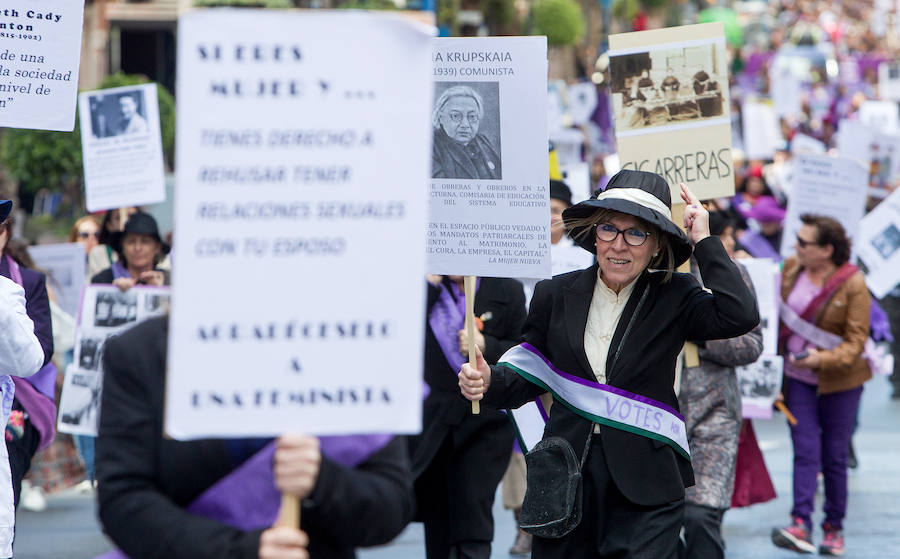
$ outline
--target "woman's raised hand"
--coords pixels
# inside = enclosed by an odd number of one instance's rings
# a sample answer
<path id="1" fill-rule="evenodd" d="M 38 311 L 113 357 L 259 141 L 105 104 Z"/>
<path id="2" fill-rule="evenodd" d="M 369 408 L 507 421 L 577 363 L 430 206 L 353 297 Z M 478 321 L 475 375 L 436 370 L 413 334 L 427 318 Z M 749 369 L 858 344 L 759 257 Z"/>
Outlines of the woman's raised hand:
<path id="1" fill-rule="evenodd" d="M 709 226 L 709 213 L 686 185 L 681 182 L 681 197 L 685 204 L 684 217 L 684 226 L 688 237 L 693 244 L 696 244 L 710 235 Z"/>
<path id="2" fill-rule="evenodd" d="M 460 389 L 464 397 L 471 401 L 478 401 L 482 399 L 489 386 L 491 377 L 491 371 L 480 350 L 476 344 L 476 366 L 473 367 L 467 363 L 463 364 L 458 375 Z"/>

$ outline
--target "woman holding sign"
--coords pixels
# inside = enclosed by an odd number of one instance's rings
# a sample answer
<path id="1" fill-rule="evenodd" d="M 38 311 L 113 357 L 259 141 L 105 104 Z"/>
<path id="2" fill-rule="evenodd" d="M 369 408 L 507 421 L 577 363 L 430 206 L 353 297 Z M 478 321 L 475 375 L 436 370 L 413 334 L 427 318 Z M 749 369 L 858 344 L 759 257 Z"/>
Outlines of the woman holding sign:
<path id="1" fill-rule="evenodd" d="M 671 201 L 668 182 L 653 173 L 625 170 L 613 176 L 604 192 L 563 212 L 569 234 L 585 249 L 596 255 L 597 264 L 585 270 L 562 275 L 537 284 L 523 333 L 524 343 L 509 350 L 494 367 L 479 358 L 476 367 L 462 365 L 458 382 L 465 397 L 495 408 L 518 407 L 549 390 L 558 403 L 552 406 L 544 438 L 528 456 L 528 485 L 520 524 L 534 535 L 534 559 L 565 557 L 674 558 L 683 517 L 685 487 L 694 484 L 684 423 L 673 387 L 676 361 L 685 341 L 738 337 L 755 327 L 759 319 L 754 296 L 717 237 L 710 236 L 707 211 L 683 184 L 685 235 L 671 220 Z M 708 292 L 689 274 L 675 273 L 675 268 L 691 256 L 691 244 Z"/>
<path id="2" fill-rule="evenodd" d="M 162 258 L 169 252 L 169 246 L 160 237 L 156 220 L 150 215 L 142 212 L 138 212 L 129 217 L 122 232 L 116 232 L 111 235 L 110 243 L 119 258 L 110 267 L 93 276 L 91 283 L 114 284 L 124 291 L 136 285 L 162 286 L 170 284 L 168 272 L 157 267 Z"/>

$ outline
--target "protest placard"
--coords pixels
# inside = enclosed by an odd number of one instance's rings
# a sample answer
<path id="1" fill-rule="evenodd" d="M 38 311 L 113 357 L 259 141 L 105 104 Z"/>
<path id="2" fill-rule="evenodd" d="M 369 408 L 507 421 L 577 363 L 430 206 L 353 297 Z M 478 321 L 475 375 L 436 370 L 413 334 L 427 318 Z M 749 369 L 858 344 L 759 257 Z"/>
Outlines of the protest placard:
<path id="1" fill-rule="evenodd" d="M 778 316 L 778 303 L 780 296 L 776 290 L 779 279 L 779 265 L 774 261 L 767 258 L 752 258 L 738 260 L 748 273 L 755 290 L 757 301 L 763 338 L 763 354 L 777 354 Z"/>
<path id="2" fill-rule="evenodd" d="M 85 251 L 84 246 L 78 243 L 62 243 L 58 244 L 38 245 L 29 247 L 28 252 L 37 267 L 47 273 L 47 286 L 53 289 L 58 305 L 67 313 L 75 317 L 78 311 L 82 288 L 85 283 L 86 268 Z"/>
<path id="3" fill-rule="evenodd" d="M 770 419 L 773 414 L 772 410 L 774 402 L 781 390 L 783 371 L 783 357 L 776 355 L 765 355 L 752 364 L 736 367 L 739 388 L 741 393 L 742 413 L 743 417 L 747 418 Z"/>
<path id="4" fill-rule="evenodd" d="M 426 205 L 432 99 L 431 29 L 387 13 L 245 10 L 194 11 L 180 19 L 178 37 L 176 248 L 183 256 L 174 267 L 165 417 L 165 432 L 176 438 L 275 436 L 291 430 L 319 435 L 419 432 L 421 421 Z M 266 37 L 265 42 L 248 42 L 247 37 Z"/>
<path id="5" fill-rule="evenodd" d="M 841 223 L 850 238 L 854 238 L 864 213 L 868 186 L 868 170 L 856 160 L 845 158 L 806 154 L 800 154 L 795 157 L 792 191 L 788 202 L 780 254 L 787 256 L 793 254 L 796 235 L 801 226 L 800 216 L 807 213 L 823 215 L 834 218 Z"/>
<path id="6" fill-rule="evenodd" d="M 773 65 L 769 72 L 770 93 L 777 117 L 795 117 L 803 113 L 802 104 L 803 86 L 795 71 L 791 69 L 791 64 L 788 58 L 776 57 Z"/>
<path id="7" fill-rule="evenodd" d="M 742 124 L 745 158 L 750 159 L 759 159 L 764 160 L 774 158 L 775 151 L 779 148 L 783 141 L 778 123 L 778 118 L 772 104 L 748 101 L 743 103 L 742 110 Z"/>
<path id="8" fill-rule="evenodd" d="M 860 122 L 876 128 L 881 132 L 894 133 L 900 133 L 900 110 L 896 101 L 886 101 L 866 100 L 861 103 L 858 114 Z"/>
<path id="9" fill-rule="evenodd" d="M 822 142 L 810 136 L 800 133 L 795 133 L 791 139 L 790 148 L 792 154 L 805 153 L 817 154 L 822 155 L 826 153 L 826 145 Z"/>
<path id="10" fill-rule="evenodd" d="M 74 130 L 77 89 L 79 70 L 84 3 L 61 0 L 9 0 L 3 3 L 3 19 L 0 23 L 0 121 L 0 127 L 69 131 Z"/>
<path id="11" fill-rule="evenodd" d="M 105 344 L 108 339 L 147 319 L 164 314 L 169 310 L 169 287 L 135 287 L 124 292 L 112 285 L 86 285 L 84 290 L 79 309 L 75 340 L 73 363 L 67 368 L 60 398 L 57 428 L 60 432 L 74 434 L 97 435 L 103 379 L 102 358 Z"/>
<path id="12" fill-rule="evenodd" d="M 858 121 L 843 119 L 840 123 L 839 131 L 837 137 L 837 147 L 841 156 L 854 159 L 861 163 L 867 168 L 869 173 L 868 184 L 870 189 L 869 194 L 882 199 L 888 194 L 888 190 L 900 177 L 900 135 L 880 131 L 877 127 Z"/>
<path id="13" fill-rule="evenodd" d="M 724 29 L 720 22 L 609 36 L 610 82 L 617 140 L 622 168 L 654 172 L 665 177 L 672 188 L 672 201 L 680 200 L 680 183 L 684 182 L 701 200 L 734 194 L 734 176 L 731 151 L 731 125 L 727 62 Z"/>
<path id="14" fill-rule="evenodd" d="M 878 65 L 878 84 L 879 98 L 896 102 L 900 100 L 900 62 L 894 61 L 885 61 Z"/>
<path id="15" fill-rule="evenodd" d="M 875 297 L 883 299 L 900 281 L 900 244 L 900 190 L 896 190 L 861 220 L 854 246 L 855 251 L 865 268 L 867 285 Z"/>
<path id="16" fill-rule="evenodd" d="M 79 109 L 87 210 L 93 212 L 114 208 L 153 204 L 165 201 L 165 180 L 156 83 L 83 92 L 79 96 Z"/>
<path id="17" fill-rule="evenodd" d="M 547 46 L 545 37 L 488 37 L 484 38 L 442 38 L 435 41 L 433 56 L 435 83 L 432 123 L 434 131 L 431 181 L 429 185 L 429 223 L 427 235 L 428 273 L 474 276 L 517 277 L 549 277 L 549 185 L 547 115 Z"/>
<path id="18" fill-rule="evenodd" d="M 591 82 L 580 82 L 569 85 L 567 89 L 568 111 L 571 117 L 573 124 L 579 126 L 587 123 L 590 119 L 597 105 L 598 98 L 597 93 L 597 86 Z"/>

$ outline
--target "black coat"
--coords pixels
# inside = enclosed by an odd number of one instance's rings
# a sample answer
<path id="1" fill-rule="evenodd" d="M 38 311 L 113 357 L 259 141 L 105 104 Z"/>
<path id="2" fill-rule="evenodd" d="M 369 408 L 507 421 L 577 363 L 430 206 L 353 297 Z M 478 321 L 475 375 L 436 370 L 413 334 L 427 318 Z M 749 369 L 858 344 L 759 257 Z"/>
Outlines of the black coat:
<path id="1" fill-rule="evenodd" d="M 459 539 L 482 539 L 482 532 L 489 531 L 488 542 L 493 538 L 490 510 L 496 488 L 507 467 L 514 439 L 514 432 L 506 413 L 482 407 L 480 415 L 472 415 L 470 403 L 461 397 L 457 377 L 458 371 L 451 368 L 426 320 L 424 377 L 430 388 L 430 393 L 424 402 L 422 434 L 410 438 L 414 480 L 447 464 L 435 464 L 435 457 L 443 445 L 448 445 L 453 475 L 440 481 L 450 486 L 450 494 L 457 496 L 449 504 L 449 516 L 454 522 L 453 530 Z M 484 321 L 485 359 L 494 364 L 506 350 L 518 343 L 525 316 L 525 302 L 522 284 L 513 279 L 482 278 L 474 302 L 475 316 L 491 316 Z M 419 520 L 428 515 L 422 511 L 438 504 L 418 490 Z M 439 296 L 439 289 L 429 284 L 427 306 L 428 314 Z M 468 480 L 455 487 L 455 480 Z"/>
<path id="2" fill-rule="evenodd" d="M 638 280 L 615 331 L 607 361 L 607 384 L 659 401 L 678 410 L 678 402 L 673 388 L 675 363 L 685 341 L 732 338 L 750 331 L 759 321 L 755 297 L 745 284 L 737 267 L 731 262 L 717 237 L 709 237 L 696 245 L 694 252 L 706 285 L 712 293 L 703 290 L 691 274 L 676 273 L 668 283 L 663 283 L 663 272 L 645 272 Z M 522 338 L 534 346 L 563 371 L 596 382 L 584 349 L 583 338 L 597 273 L 597 264 L 586 270 L 568 273 L 537 284 Z M 600 434 L 609 472 L 618 489 L 630 501 L 643 506 L 657 506 L 684 497 L 684 487 L 694 484 L 691 464 L 665 443 L 614 428 L 603 427 Z M 505 367 L 493 366 L 491 382 L 484 401 L 485 405 L 497 408 L 519 407 L 543 391 Z M 561 405 L 554 405 L 544 436 L 562 436 L 580 453 L 590 429 L 588 421 Z M 634 320 L 625 342 L 621 343 L 633 316 Z M 639 312 L 635 311 L 646 290 L 646 297 Z M 621 353 L 615 359 L 615 350 L 621 346 Z"/>
<path id="3" fill-rule="evenodd" d="M 261 531 L 243 531 L 185 512 L 185 507 L 236 467 L 221 439 L 182 442 L 163 438 L 164 375 L 167 349 L 167 318 L 152 319 L 107 342 L 104 359 L 105 374 L 99 434 L 96 444 L 99 515 L 106 534 L 132 559 L 257 559 Z M 314 558 L 353 558 L 355 547 L 387 543 L 402 531 L 411 518 L 413 505 L 406 441 L 398 437 L 355 468 L 347 468 L 323 457 L 315 490 L 303 503 L 301 527 L 310 537 L 310 555 Z"/>

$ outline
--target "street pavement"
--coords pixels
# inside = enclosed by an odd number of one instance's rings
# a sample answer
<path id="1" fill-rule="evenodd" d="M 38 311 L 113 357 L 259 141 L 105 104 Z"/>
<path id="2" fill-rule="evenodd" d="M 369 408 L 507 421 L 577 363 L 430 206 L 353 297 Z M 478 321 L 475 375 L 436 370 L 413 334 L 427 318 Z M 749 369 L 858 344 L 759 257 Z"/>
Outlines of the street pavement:
<path id="1" fill-rule="evenodd" d="M 860 463 L 859 469 L 850 472 L 850 493 L 848 514 L 845 523 L 846 557 L 856 559 L 900 558 L 900 401 L 889 400 L 890 388 L 886 379 L 878 378 L 869 382 L 864 391 L 859 430 L 854 439 Z M 769 536 L 772 526 L 786 524 L 791 505 L 791 449 L 787 426 L 779 414 L 772 421 L 755 421 L 755 429 L 778 494 L 777 500 L 749 508 L 729 511 L 726 515 L 724 525 L 728 559 L 780 559 L 798 556 L 793 553 L 777 549 L 770 542 Z M 88 559 L 111 548 L 98 527 L 93 498 L 70 491 L 48 498 L 48 510 L 38 513 L 20 511 L 15 556 L 19 559 Z M 423 531 L 420 524 L 412 524 L 392 544 L 359 552 L 359 559 L 420 559 L 424 557 Z M 500 507 L 498 498 L 495 507 L 495 535 L 492 559 L 506 559 L 515 533 L 512 515 Z M 820 524 L 822 519 L 820 491 L 814 523 Z M 817 542 L 822 538 L 818 528 L 815 537 Z"/>

